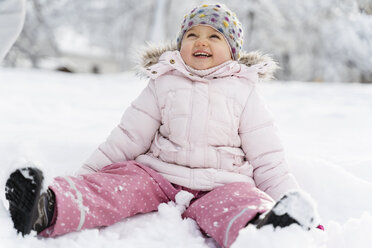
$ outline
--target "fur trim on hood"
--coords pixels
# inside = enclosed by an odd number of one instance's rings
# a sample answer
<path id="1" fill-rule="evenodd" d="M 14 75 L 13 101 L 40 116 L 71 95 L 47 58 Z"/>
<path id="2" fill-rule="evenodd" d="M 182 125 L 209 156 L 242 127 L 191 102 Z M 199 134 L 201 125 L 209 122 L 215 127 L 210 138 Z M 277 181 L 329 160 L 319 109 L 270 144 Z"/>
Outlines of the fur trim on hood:
<path id="1" fill-rule="evenodd" d="M 145 48 L 141 49 L 140 55 L 138 56 L 139 60 L 137 63 L 137 70 L 138 74 L 142 75 L 141 70 L 145 69 L 159 62 L 159 58 L 165 51 L 174 51 L 178 49 L 176 43 L 166 43 L 168 44 L 160 45 L 148 44 Z M 246 52 L 242 51 L 240 59 L 239 58 L 238 63 L 243 64 L 249 67 L 256 64 L 263 63 L 267 64 L 267 69 L 265 73 L 259 74 L 260 79 L 268 80 L 274 78 L 273 75 L 275 71 L 279 68 L 278 64 L 272 59 L 272 57 L 266 54 L 264 55 L 259 52 L 260 51 Z"/>

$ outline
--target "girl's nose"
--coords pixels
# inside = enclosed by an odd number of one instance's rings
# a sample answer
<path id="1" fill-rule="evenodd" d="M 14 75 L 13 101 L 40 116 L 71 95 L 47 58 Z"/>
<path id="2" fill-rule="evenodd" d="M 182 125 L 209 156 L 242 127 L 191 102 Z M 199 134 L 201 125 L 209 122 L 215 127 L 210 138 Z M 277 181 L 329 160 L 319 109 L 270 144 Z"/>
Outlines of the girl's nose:
<path id="1" fill-rule="evenodd" d="M 205 40 L 207 39 L 202 38 L 200 39 L 198 39 L 195 43 L 196 46 L 204 47 L 208 45 L 207 41 Z"/>

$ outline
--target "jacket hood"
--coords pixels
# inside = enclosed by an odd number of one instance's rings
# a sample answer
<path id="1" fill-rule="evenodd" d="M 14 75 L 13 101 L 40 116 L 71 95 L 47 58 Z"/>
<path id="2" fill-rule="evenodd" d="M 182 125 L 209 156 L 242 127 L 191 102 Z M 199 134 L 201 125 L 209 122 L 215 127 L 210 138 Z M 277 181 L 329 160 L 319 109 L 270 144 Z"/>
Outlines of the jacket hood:
<path id="1" fill-rule="evenodd" d="M 164 52 L 171 51 L 176 51 L 178 46 L 174 43 L 166 43 L 168 44 L 160 45 L 148 44 L 145 48 L 141 49 L 139 56 L 139 60 L 137 63 L 137 71 L 139 75 L 144 76 L 143 69 L 146 69 L 158 63 L 160 57 Z M 259 78 L 268 80 L 273 78 L 273 74 L 279 67 L 277 63 L 273 60 L 271 56 L 265 54 L 263 55 L 260 51 L 246 52 L 242 51 L 240 59 L 238 61 L 239 64 L 243 64 L 249 67 L 258 64 L 264 64 L 267 69 L 263 72 L 259 72 Z"/>

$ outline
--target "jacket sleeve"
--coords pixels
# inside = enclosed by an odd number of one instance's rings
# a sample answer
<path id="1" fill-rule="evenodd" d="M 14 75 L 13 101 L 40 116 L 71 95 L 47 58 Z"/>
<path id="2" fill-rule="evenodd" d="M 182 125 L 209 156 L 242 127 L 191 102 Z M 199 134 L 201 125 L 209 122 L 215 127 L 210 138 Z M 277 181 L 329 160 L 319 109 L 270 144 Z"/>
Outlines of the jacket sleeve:
<path id="1" fill-rule="evenodd" d="M 0 0 L 0 62 L 2 61 L 6 54 L 17 38 L 22 29 L 24 21 L 25 13 L 25 0 Z"/>
<path id="2" fill-rule="evenodd" d="M 244 108 L 240 124 L 239 131 L 242 143 L 242 148 L 245 153 L 246 159 L 253 167 L 253 176 L 257 187 L 268 194 L 275 200 L 279 199 L 290 189 L 298 188 L 298 184 L 292 174 L 289 172 L 282 145 L 272 118 L 271 114 L 266 107 L 262 99 L 254 86 Z"/>
<path id="3" fill-rule="evenodd" d="M 137 99 L 132 102 L 130 107 L 127 108 L 120 122 L 112 131 L 105 142 L 100 145 L 77 172 L 79 174 L 85 174 L 94 172 L 99 170 L 105 166 L 117 162 L 121 162 L 134 159 L 138 156 L 146 152 L 149 148 L 157 130 L 160 127 L 161 119 L 160 111 L 158 107 L 154 81 L 152 79 L 147 86 L 137 98 Z"/>

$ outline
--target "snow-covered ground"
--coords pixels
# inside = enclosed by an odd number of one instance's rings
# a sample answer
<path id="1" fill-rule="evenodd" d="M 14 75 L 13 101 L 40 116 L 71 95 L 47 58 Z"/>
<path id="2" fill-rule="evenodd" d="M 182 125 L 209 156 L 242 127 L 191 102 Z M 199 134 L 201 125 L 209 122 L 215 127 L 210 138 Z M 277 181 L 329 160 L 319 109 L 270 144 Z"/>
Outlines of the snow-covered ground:
<path id="1" fill-rule="evenodd" d="M 320 215 L 327 231 L 313 230 L 308 233 L 295 226 L 275 231 L 269 226 L 258 231 L 250 225 L 241 232 L 233 248 L 246 247 L 264 248 L 273 247 L 317 247 L 340 248 L 372 247 L 372 85 L 327 83 L 273 82 L 261 84 L 261 89 L 276 119 L 292 170 L 303 189 L 310 193 L 317 202 Z M 77 75 L 40 71 L 12 69 L 0 69 L 0 181 L 0 198 L 4 199 L 5 176 L 13 169 L 26 161 L 32 161 L 44 169 L 49 184 L 54 176 L 71 174 L 107 136 L 119 120 L 125 108 L 139 93 L 146 83 L 146 79 L 140 80 L 130 73 L 103 76 Z M 158 206 L 160 211 L 131 218 L 106 228 L 87 230 L 52 239 L 45 239 L 30 235 L 24 238 L 16 234 L 6 209 L 6 203 L 0 205 L 0 247 L 58 247 L 112 247 L 215 247 L 213 240 L 204 239 L 193 220 L 181 219 L 182 204 L 173 202 Z"/>

